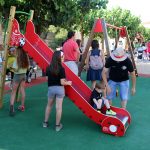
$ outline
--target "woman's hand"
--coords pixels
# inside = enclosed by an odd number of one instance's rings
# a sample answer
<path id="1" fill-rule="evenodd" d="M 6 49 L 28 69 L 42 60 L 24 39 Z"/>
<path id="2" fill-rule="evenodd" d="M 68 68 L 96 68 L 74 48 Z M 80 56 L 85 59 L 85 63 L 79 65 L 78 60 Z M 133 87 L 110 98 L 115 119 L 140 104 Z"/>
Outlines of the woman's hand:
<path id="1" fill-rule="evenodd" d="M 110 94 L 111 93 L 111 89 L 109 85 L 108 86 L 107 84 L 106 89 L 107 94 Z"/>
<path id="2" fill-rule="evenodd" d="M 136 91 L 135 88 L 131 88 L 131 94 L 134 95 Z"/>
<path id="3" fill-rule="evenodd" d="M 61 81 L 60 79 L 61 85 L 65 86 L 66 85 L 72 85 L 72 81 L 68 81 L 65 79 L 61 79 Z"/>
<path id="4" fill-rule="evenodd" d="M 68 86 L 69 84 L 71 86 L 72 85 L 72 81 L 66 81 Z"/>

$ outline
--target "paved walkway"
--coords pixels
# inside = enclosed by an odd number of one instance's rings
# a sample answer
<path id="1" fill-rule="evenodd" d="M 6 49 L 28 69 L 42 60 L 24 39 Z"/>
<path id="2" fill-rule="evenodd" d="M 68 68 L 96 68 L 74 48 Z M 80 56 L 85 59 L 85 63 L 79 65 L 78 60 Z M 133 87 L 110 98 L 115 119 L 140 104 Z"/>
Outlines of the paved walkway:
<path id="1" fill-rule="evenodd" d="M 150 77 L 150 61 L 146 62 L 138 61 L 136 61 L 136 65 L 139 76 L 141 76 Z M 37 72 L 37 76 L 40 77 L 38 76 L 42 76 L 42 71 L 39 69 Z"/>
<path id="2" fill-rule="evenodd" d="M 150 77 L 150 60 L 149 62 L 137 61 L 136 62 L 137 70 L 139 75 L 148 76 Z"/>

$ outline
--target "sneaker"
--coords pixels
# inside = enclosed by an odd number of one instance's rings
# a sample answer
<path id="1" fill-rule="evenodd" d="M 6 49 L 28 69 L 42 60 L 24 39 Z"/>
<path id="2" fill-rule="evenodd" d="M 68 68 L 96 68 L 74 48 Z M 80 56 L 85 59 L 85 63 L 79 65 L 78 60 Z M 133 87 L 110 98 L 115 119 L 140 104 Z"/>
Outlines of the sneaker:
<path id="1" fill-rule="evenodd" d="M 96 111 L 99 113 L 101 113 L 101 111 L 99 110 Z"/>
<path id="2" fill-rule="evenodd" d="M 106 115 L 114 115 L 115 117 L 116 114 L 117 113 L 111 110 L 107 110 L 106 113 Z"/>
<path id="3" fill-rule="evenodd" d="M 116 97 L 120 96 L 119 95 L 119 93 L 117 89 L 116 91 Z"/>
<path id="4" fill-rule="evenodd" d="M 49 125 L 49 123 L 47 122 L 43 122 L 43 128 L 47 128 Z"/>
<path id="5" fill-rule="evenodd" d="M 9 87 L 12 91 L 13 88 L 13 85 L 10 81 Z"/>
<path id="6" fill-rule="evenodd" d="M 12 105 L 10 105 L 10 108 L 9 115 L 13 117 L 15 115 L 14 106 Z"/>
<path id="7" fill-rule="evenodd" d="M 60 125 L 56 125 L 56 129 L 55 127 L 56 132 L 58 132 L 62 129 L 63 125 L 61 123 Z"/>
<path id="8" fill-rule="evenodd" d="M 23 113 L 25 111 L 25 107 L 22 105 L 21 104 L 18 108 L 18 110 L 22 111 Z"/>

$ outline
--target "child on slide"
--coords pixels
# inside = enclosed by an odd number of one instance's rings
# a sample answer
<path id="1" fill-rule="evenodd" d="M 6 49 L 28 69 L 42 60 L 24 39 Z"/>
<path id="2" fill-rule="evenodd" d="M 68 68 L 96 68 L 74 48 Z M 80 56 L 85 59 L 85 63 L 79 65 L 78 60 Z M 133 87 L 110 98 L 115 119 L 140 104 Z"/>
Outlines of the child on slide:
<path id="1" fill-rule="evenodd" d="M 105 98 L 103 96 L 103 92 L 105 88 L 102 84 L 96 83 L 94 90 L 92 91 L 91 98 L 91 102 L 92 108 L 93 106 L 96 110 L 97 108 L 97 111 L 101 113 L 102 104 L 103 105 L 105 105 L 107 109 L 106 111 L 106 115 L 114 115 L 112 116 L 116 115 L 116 111 L 115 113 L 114 111 L 110 109 L 109 101 Z"/>

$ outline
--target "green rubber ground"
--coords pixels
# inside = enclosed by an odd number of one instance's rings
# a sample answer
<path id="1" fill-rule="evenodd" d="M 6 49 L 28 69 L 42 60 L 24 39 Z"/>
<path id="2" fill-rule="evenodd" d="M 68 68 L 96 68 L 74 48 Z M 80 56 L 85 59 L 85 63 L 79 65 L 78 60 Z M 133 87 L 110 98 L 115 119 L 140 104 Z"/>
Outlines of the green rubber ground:
<path id="1" fill-rule="evenodd" d="M 50 117 L 50 127 L 47 129 L 42 127 L 42 122 L 44 118 L 44 113 L 47 100 L 46 93 L 47 95 L 47 84 L 45 83 L 35 86 L 26 89 L 26 108 L 25 112 L 17 112 L 15 117 L 8 117 L 9 109 L 9 101 L 10 95 L 8 94 L 4 96 L 4 107 L 0 111 L 0 150 L 149 150 L 150 146 L 150 139 L 149 141 L 150 133 L 150 94 L 150 78 L 146 78 L 138 77 L 137 82 L 137 93 L 133 98 L 131 95 L 128 105 L 128 111 L 131 113 L 132 121 L 124 137 L 116 137 L 111 135 L 105 134 L 101 132 L 101 127 L 97 125 L 86 117 L 68 98 L 64 98 L 62 124 L 63 122 L 64 128 L 57 134 L 54 129 L 55 123 L 55 113 L 54 108 Z M 113 104 L 120 107 L 119 102 L 118 98 Z M 20 104 L 15 104 L 16 108 Z"/>

